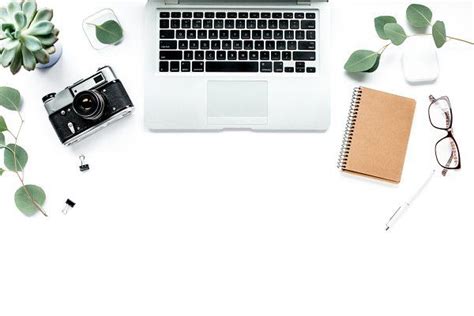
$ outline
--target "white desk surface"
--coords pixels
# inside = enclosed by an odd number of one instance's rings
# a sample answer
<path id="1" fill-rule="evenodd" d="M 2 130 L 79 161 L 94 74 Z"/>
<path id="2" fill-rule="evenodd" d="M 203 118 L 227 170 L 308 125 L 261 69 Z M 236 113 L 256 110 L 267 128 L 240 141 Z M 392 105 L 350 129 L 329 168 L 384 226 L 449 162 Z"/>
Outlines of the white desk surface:
<path id="1" fill-rule="evenodd" d="M 474 275 L 472 182 L 474 170 L 473 122 L 474 116 L 472 47 L 451 41 L 439 53 L 442 74 L 434 85 L 410 86 L 404 81 L 400 65 L 401 48 L 388 49 L 378 72 L 356 79 L 345 74 L 343 64 L 353 50 L 361 48 L 378 49 L 382 44 L 373 29 L 373 16 L 394 14 L 403 22 L 407 3 L 344 1 L 333 1 L 332 30 L 332 126 L 326 134 L 300 134 L 235 132 L 215 133 L 149 133 L 143 127 L 142 30 L 143 2 L 106 4 L 91 0 L 79 2 L 44 0 L 40 2 L 55 8 L 55 21 L 61 31 L 64 54 L 58 65 L 48 71 L 22 72 L 14 77 L 0 70 L 0 84 L 16 87 L 23 93 L 26 125 L 21 138 L 30 155 L 26 176 L 28 182 L 42 184 L 48 195 L 46 208 L 51 218 L 26 218 L 16 210 L 12 199 L 18 180 L 6 175 L 0 180 L 0 315 L 10 316 L 43 315 L 180 315 L 273 315 L 473 315 Z M 417 98 L 418 104 L 402 182 L 398 187 L 342 174 L 335 167 L 353 86 L 362 85 Z M 106 64 L 111 65 L 124 83 L 136 105 L 135 115 L 72 148 L 64 148 L 57 140 L 41 102 L 43 95 L 63 88 Z M 430 127 L 427 116 L 428 94 L 449 96 L 453 102 L 456 134 L 462 151 L 463 169 L 442 179 L 439 175 L 393 230 L 387 233 L 384 224 L 397 206 L 412 194 L 435 165 L 433 147 L 442 134 Z M 97 52 L 90 47 L 81 30 L 81 19 L 107 5 L 114 9 L 126 31 L 125 41 L 119 46 Z M 435 18 L 445 20 L 449 35 L 474 39 L 471 3 L 426 2 L 433 9 Z M 78 172 L 78 155 L 86 154 L 91 171 L 84 175 Z M 67 197 L 78 203 L 67 217 L 60 212 Z"/>

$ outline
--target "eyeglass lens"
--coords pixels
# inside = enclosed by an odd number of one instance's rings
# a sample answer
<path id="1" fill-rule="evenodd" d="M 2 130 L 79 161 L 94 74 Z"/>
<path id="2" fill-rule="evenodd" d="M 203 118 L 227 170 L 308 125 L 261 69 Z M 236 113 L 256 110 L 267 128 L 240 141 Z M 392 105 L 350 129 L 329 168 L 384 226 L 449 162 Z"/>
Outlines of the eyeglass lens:
<path id="1" fill-rule="evenodd" d="M 452 124 L 452 118 L 451 109 L 448 99 L 442 98 L 433 102 L 429 110 L 429 114 L 432 125 L 437 128 L 444 129 L 449 129 Z"/>
<path id="2" fill-rule="evenodd" d="M 438 142 L 436 146 L 436 157 L 439 164 L 445 168 L 449 169 L 453 169 L 458 167 L 459 163 L 459 153 L 458 148 L 455 141 L 450 137 L 446 137 Z"/>

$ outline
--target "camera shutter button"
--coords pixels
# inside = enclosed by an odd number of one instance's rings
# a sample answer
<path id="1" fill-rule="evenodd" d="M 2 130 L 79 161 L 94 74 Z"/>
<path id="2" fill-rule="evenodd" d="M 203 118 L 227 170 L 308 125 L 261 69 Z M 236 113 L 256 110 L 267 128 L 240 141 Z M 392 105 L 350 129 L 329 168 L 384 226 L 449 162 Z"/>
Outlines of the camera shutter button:
<path id="1" fill-rule="evenodd" d="M 68 127 L 72 134 L 75 134 L 76 132 L 74 126 L 72 122 L 69 122 L 68 125 Z"/>

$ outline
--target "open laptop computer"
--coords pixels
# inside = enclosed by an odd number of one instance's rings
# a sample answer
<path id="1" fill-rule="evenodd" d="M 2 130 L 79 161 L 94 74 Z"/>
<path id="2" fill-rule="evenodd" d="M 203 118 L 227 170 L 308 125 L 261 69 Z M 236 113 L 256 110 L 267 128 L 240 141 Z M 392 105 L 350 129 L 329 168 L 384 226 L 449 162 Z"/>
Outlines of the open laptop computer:
<path id="1" fill-rule="evenodd" d="M 329 9 L 327 1 L 315 0 L 149 0 L 146 9 L 145 86 L 145 124 L 148 129 L 160 131 L 191 131 L 237 129 L 277 131 L 326 131 L 330 120 L 329 87 Z"/>

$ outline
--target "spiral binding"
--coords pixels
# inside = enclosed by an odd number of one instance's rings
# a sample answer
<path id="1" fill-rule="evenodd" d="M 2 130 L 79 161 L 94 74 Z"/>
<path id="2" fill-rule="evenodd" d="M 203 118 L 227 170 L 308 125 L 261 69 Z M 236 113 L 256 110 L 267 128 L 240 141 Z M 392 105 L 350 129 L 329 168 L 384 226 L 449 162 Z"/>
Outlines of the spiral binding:
<path id="1" fill-rule="evenodd" d="M 340 153 L 337 167 L 343 170 L 346 168 L 347 162 L 348 157 L 352 143 L 352 139 L 360 104 L 360 102 L 362 95 L 362 87 L 358 87 L 354 89 L 350 108 L 346 125 L 342 144 Z"/>

